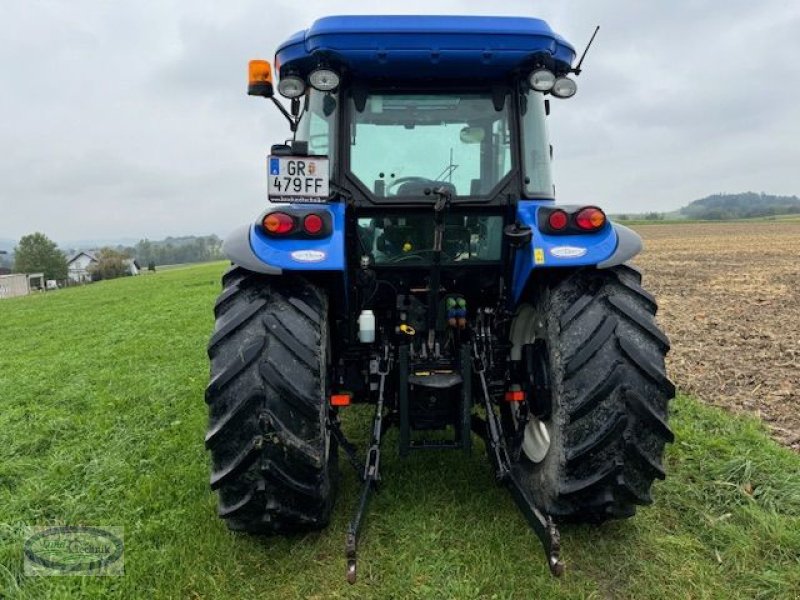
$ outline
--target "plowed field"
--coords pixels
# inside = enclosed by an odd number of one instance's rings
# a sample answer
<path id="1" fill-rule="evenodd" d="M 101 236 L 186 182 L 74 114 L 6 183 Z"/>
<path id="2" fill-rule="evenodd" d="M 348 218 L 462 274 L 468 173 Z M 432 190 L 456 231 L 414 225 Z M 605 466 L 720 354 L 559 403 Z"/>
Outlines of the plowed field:
<path id="1" fill-rule="evenodd" d="M 644 284 L 660 302 L 659 320 L 673 342 L 667 365 L 671 376 L 681 390 L 696 396 L 708 403 L 755 415 L 765 421 L 779 441 L 800 451 L 800 221 L 777 222 L 668 225 L 647 225 L 634 227 L 645 238 L 645 251 L 634 263 L 644 271 Z"/>

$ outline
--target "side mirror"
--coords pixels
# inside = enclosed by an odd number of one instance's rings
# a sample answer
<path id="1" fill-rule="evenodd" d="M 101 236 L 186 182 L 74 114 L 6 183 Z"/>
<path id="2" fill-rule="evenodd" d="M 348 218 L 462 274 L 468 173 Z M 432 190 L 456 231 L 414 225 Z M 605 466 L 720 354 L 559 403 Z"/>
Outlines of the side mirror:
<path id="1" fill-rule="evenodd" d="M 260 96 L 266 98 L 270 98 L 274 96 L 271 67 L 270 62 L 263 60 L 250 60 L 248 68 L 248 95 L 253 96 Z"/>
<path id="2" fill-rule="evenodd" d="M 479 144 L 484 141 L 486 133 L 485 129 L 481 127 L 475 127 L 465 126 L 460 132 L 460 141 L 464 144 Z"/>

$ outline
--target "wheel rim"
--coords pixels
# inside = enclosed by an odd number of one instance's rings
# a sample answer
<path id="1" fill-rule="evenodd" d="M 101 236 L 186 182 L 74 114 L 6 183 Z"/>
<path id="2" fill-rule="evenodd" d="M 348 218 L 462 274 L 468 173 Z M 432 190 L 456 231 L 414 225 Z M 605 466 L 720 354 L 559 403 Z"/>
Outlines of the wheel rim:
<path id="1" fill-rule="evenodd" d="M 532 462 L 536 464 L 541 463 L 547 455 L 551 446 L 550 427 L 553 419 L 542 420 L 533 415 L 529 415 L 528 421 L 524 429 L 521 447 L 522 453 Z M 520 309 L 512 326 L 511 335 L 512 349 L 511 353 L 513 358 L 520 359 L 522 346 L 533 343 L 537 339 L 536 332 L 536 314 L 532 306 L 524 305 Z"/>
<path id="2" fill-rule="evenodd" d="M 531 462 L 538 463 L 543 460 L 549 451 L 551 442 L 548 426 L 545 422 L 531 415 L 525 429 L 522 444 L 522 451 Z"/>

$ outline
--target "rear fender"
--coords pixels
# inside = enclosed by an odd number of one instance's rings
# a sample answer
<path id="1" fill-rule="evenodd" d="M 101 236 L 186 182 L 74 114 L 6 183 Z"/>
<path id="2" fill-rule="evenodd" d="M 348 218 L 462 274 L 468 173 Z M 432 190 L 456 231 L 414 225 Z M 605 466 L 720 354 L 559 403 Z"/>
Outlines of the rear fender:
<path id="1" fill-rule="evenodd" d="M 223 252 L 235 264 L 256 272 L 274 275 L 278 275 L 285 271 L 345 271 L 344 239 L 345 217 L 345 207 L 343 203 L 321 204 L 270 204 L 254 224 L 239 227 L 227 237 L 223 245 Z M 330 236 L 317 239 L 280 239 L 266 235 L 260 225 L 263 216 L 272 211 L 282 209 L 290 212 L 291 208 L 306 210 L 327 211 L 332 218 L 332 232 Z"/>
<path id="2" fill-rule="evenodd" d="M 518 302 L 534 270 L 540 269 L 567 268 L 593 265 L 599 268 L 607 268 L 624 263 L 639 253 L 643 247 L 640 236 L 628 228 L 610 221 L 598 232 L 574 235 L 554 235 L 541 232 L 538 226 L 538 209 L 543 206 L 540 202 L 520 201 L 517 210 L 517 221 L 528 226 L 532 229 L 532 240 L 530 245 L 518 251 L 515 258 L 513 289 L 514 303 Z"/>

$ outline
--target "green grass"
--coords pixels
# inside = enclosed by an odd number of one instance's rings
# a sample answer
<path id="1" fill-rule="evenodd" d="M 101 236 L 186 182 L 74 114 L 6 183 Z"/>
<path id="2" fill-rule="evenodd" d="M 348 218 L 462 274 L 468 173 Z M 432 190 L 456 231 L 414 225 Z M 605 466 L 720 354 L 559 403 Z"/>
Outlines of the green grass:
<path id="1" fill-rule="evenodd" d="M 343 485 L 331 527 L 321 533 L 292 538 L 255 538 L 229 533 L 215 514 L 215 498 L 208 488 L 207 457 L 202 444 L 207 415 L 202 393 L 207 380 L 205 345 L 212 326 L 211 311 L 223 265 L 218 263 L 0 302 L 0 597 L 44 598 L 800 598 L 800 457 L 770 441 L 757 421 L 732 417 L 683 396 L 674 403 L 672 421 L 677 438 L 666 456 L 668 479 L 654 488 L 655 504 L 628 521 L 598 526 L 563 527 L 563 554 L 569 569 L 561 581 L 549 577 L 541 549 L 505 490 L 494 486 L 485 457 L 479 450 L 467 461 L 458 453 L 414 454 L 403 462 L 396 457 L 396 433 L 386 437 L 385 485 L 372 504 L 361 547 L 360 580 L 354 587 L 344 582 L 344 530 L 355 500 L 355 475 L 343 465 Z M 21 569 L 24 526 L 53 524 L 125 527 L 125 575 L 121 577 L 26 577 Z M 345 415 L 348 434 L 363 444 L 369 407 L 358 407 Z"/>

